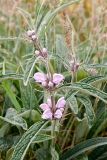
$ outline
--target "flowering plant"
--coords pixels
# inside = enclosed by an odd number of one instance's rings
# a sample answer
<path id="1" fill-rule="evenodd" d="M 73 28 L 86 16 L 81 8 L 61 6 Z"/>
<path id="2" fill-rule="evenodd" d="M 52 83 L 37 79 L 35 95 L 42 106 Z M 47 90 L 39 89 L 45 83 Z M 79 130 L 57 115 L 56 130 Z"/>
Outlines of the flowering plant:
<path id="1" fill-rule="evenodd" d="M 62 113 L 63 113 L 66 102 L 64 98 L 65 97 L 61 97 L 57 102 L 55 106 L 52 106 L 51 99 L 47 99 L 47 103 L 44 103 L 40 105 L 40 107 L 43 111 L 43 113 L 42 118 L 45 119 L 52 119 L 50 120 L 55 119 L 60 119 L 62 117 Z"/>
<path id="2" fill-rule="evenodd" d="M 104 0 L 83 0 L 51 0 L 23 1 L 19 0 L 15 1 L 8 0 L 8 1 L 0 1 L 0 48 L 0 160 L 72 160 L 100 160 L 107 159 L 106 148 L 107 142 L 106 133 L 107 127 L 106 123 L 107 119 L 107 112 L 106 108 L 107 100 L 107 86 L 106 82 L 107 78 L 107 73 L 106 34 L 106 11 L 107 5 Z M 1 37 L 3 35 L 8 35 L 8 37 Z"/>

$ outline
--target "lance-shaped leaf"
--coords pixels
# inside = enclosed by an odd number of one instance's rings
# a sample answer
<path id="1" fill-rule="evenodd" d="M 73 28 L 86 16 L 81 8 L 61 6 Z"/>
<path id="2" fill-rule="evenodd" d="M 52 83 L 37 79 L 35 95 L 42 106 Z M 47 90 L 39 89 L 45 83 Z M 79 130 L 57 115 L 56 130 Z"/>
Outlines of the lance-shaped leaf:
<path id="1" fill-rule="evenodd" d="M 31 143 L 35 140 L 36 136 L 38 136 L 38 135 L 43 128 L 44 128 L 47 123 L 46 121 L 46 123 L 42 122 L 37 122 L 39 123 L 36 123 L 33 125 L 25 132 L 20 140 L 15 147 L 14 150 L 11 160 L 23 160 L 26 153 Z"/>
<path id="2" fill-rule="evenodd" d="M 36 107 L 34 106 L 38 106 L 38 102 L 37 97 L 36 97 L 34 92 L 34 88 L 29 84 L 26 86 L 25 87 L 23 83 L 21 80 L 20 84 L 21 98 L 23 106 L 23 107 L 28 109 L 31 108 L 29 109 L 33 108 L 32 109 Z"/>
<path id="3" fill-rule="evenodd" d="M 75 132 L 74 130 L 75 134 L 75 142 L 76 144 L 82 141 L 83 139 L 84 141 L 84 139 L 87 135 L 89 130 L 89 126 L 88 122 L 87 117 L 85 117 L 81 120 L 79 120 L 78 125 L 76 127 Z"/>
<path id="4" fill-rule="evenodd" d="M 31 14 L 19 7 L 15 7 L 19 10 L 18 11 L 23 17 L 26 21 L 29 26 L 29 28 L 33 29 L 34 27 L 33 21 L 31 15 Z"/>
<path id="5" fill-rule="evenodd" d="M 83 154 L 79 156 L 75 159 L 78 160 L 88 160 L 88 156 L 84 154 Z"/>
<path id="6" fill-rule="evenodd" d="M 32 143 L 38 143 L 46 141 L 51 139 L 55 137 L 50 136 L 52 135 L 44 134 L 40 134 L 38 135 L 37 135 Z"/>
<path id="7" fill-rule="evenodd" d="M 12 136 L 11 138 L 12 139 L 10 139 L 6 137 L 1 137 L 0 140 L 0 150 L 2 150 L 2 151 L 7 149 L 12 146 L 13 142 Z"/>
<path id="8" fill-rule="evenodd" d="M 67 3 L 63 4 L 57 8 L 53 11 L 49 11 L 45 16 L 40 26 L 39 27 L 38 31 L 38 35 L 41 35 L 39 34 L 44 33 L 46 26 L 47 26 L 51 23 L 53 19 L 57 14 L 65 9 L 69 6 L 80 1 L 81 0 L 73 0 Z"/>
<path id="9" fill-rule="evenodd" d="M 89 159 L 90 160 L 106 160 L 107 156 L 107 145 L 103 145 L 105 146 L 100 146 L 95 149 L 90 153 L 88 157 Z"/>
<path id="10" fill-rule="evenodd" d="M 3 75 L 4 74 L 0 74 L 0 79 L 2 80 L 11 79 L 18 80 L 22 80 L 23 79 L 23 75 L 21 74 L 11 73 L 10 73 Z"/>
<path id="11" fill-rule="evenodd" d="M 17 114 L 19 113 L 13 108 L 9 108 L 7 111 L 6 116 L 4 117 L 0 116 L 0 120 L 1 118 L 2 120 L 7 122 L 13 125 L 19 126 L 26 130 L 27 130 L 27 124 L 25 120 L 19 115 L 21 114 Z"/>
<path id="12" fill-rule="evenodd" d="M 89 65 L 85 65 L 85 67 L 90 68 L 106 68 L 107 66 L 107 64 L 87 64 Z"/>
<path id="13" fill-rule="evenodd" d="M 78 106 L 76 98 L 73 94 L 68 100 L 71 110 L 75 113 L 73 114 L 78 114 Z"/>
<path id="14" fill-rule="evenodd" d="M 87 136 L 87 138 L 90 138 L 94 136 L 98 135 L 98 133 L 99 133 L 104 129 L 107 127 L 107 110 L 105 110 L 100 114 L 101 115 L 97 117 L 94 124 L 93 125 L 89 132 Z"/>
<path id="15" fill-rule="evenodd" d="M 24 81 L 24 85 L 27 86 L 28 82 L 29 82 L 30 76 L 34 76 L 32 75 L 34 67 L 37 61 L 37 58 L 36 60 L 34 56 L 33 58 L 29 59 L 29 61 L 27 62 L 25 71 L 23 81 Z"/>
<path id="16" fill-rule="evenodd" d="M 70 89 L 71 87 L 71 90 L 75 90 L 80 91 L 82 92 L 90 95 L 96 97 L 100 99 L 104 102 L 107 103 L 107 93 L 104 92 L 88 84 L 84 83 L 80 82 L 82 83 L 75 83 L 71 85 L 67 84 L 64 85 L 59 88 L 63 88 L 68 86 L 69 88 Z M 68 95 L 67 98 L 71 97 L 70 96 L 70 94 L 69 93 L 70 92 L 72 91 L 70 91 L 68 92 L 69 97 Z"/>
<path id="17" fill-rule="evenodd" d="M 21 110 L 21 107 L 18 101 L 17 100 L 15 95 L 11 88 L 9 83 L 7 81 L 3 81 L 2 84 L 2 85 L 6 92 L 11 101 L 16 109 L 19 111 Z"/>
<path id="18" fill-rule="evenodd" d="M 103 137 L 97 137 L 99 138 L 94 138 L 86 140 L 87 141 L 81 142 L 81 143 L 76 145 L 74 148 L 70 149 L 63 154 L 61 155 L 60 160 L 71 160 L 71 158 L 74 158 L 89 150 L 93 150 L 91 149 L 95 148 L 99 146 L 102 146 L 107 144 L 107 138 Z"/>
<path id="19" fill-rule="evenodd" d="M 82 80 L 81 81 L 82 83 L 86 83 L 91 84 L 96 82 L 105 81 L 107 80 L 107 76 L 102 76 L 99 75 L 95 76 L 90 76 L 86 78 L 85 78 Z"/>
<path id="20" fill-rule="evenodd" d="M 77 95 L 79 101 L 85 106 L 86 112 L 86 113 L 90 127 L 92 125 L 95 118 L 95 115 L 94 110 L 92 106 L 92 104 L 89 98 L 88 97 L 83 95 L 84 96 L 80 95 Z"/>

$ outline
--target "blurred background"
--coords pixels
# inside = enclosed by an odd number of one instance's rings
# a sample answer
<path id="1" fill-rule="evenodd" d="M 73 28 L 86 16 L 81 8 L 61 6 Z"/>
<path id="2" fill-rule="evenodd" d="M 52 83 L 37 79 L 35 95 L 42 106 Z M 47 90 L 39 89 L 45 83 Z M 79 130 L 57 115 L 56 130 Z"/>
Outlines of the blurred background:
<path id="1" fill-rule="evenodd" d="M 64 11 L 69 17 L 73 25 L 76 32 L 76 36 L 75 36 L 79 45 L 82 41 L 83 42 L 89 41 L 89 45 L 94 49 L 93 62 L 97 62 L 102 60 L 105 61 L 103 57 L 107 56 L 106 55 L 106 51 L 107 29 L 107 1 L 105 0 L 80 0 L 80 2 L 72 5 L 65 10 Z M 4 43 L 6 39 L 5 38 L 13 37 L 17 37 L 19 36 L 23 37 L 23 35 L 26 31 L 28 28 L 32 27 L 27 16 L 26 17 L 27 13 L 29 13 L 31 17 L 33 23 L 35 24 L 36 20 L 39 24 L 38 18 L 42 20 L 45 15 L 49 9 L 53 9 L 58 7 L 61 3 L 65 3 L 68 1 L 66 0 L 52 0 L 54 1 L 48 0 L 0 0 L 0 52 L 1 58 L 3 55 L 2 54 L 7 51 L 8 52 L 13 52 L 17 51 L 17 55 L 19 55 L 23 53 L 18 53 L 20 46 L 21 48 L 20 43 L 18 46 L 18 50 L 14 48 L 15 43 L 11 43 L 13 47 L 11 47 L 10 41 L 8 45 Z M 63 13 L 59 13 L 57 17 L 57 19 L 54 26 L 55 33 L 60 34 L 58 33 L 62 34 L 63 32 L 62 20 L 64 19 Z M 85 55 L 85 57 L 87 53 L 84 53 L 83 56 Z M 36 28 L 38 27 L 34 25 L 35 29 Z M 98 58 L 101 57 L 102 55 L 102 59 Z M 7 50 L 2 50 L 5 48 Z M 36 14 L 39 13 L 39 16 Z M 87 50 L 84 51 L 87 52 Z M 5 37 L 4 39 L 2 38 Z"/>

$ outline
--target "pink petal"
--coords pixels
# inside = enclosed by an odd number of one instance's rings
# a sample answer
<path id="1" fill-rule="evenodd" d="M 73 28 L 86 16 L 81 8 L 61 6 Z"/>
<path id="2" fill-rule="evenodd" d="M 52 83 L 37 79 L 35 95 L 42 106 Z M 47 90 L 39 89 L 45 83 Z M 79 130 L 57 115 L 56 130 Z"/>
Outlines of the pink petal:
<path id="1" fill-rule="evenodd" d="M 40 105 L 40 107 L 43 111 L 48 110 L 51 108 L 47 105 L 49 104 L 44 103 Z"/>
<path id="2" fill-rule="evenodd" d="M 63 114 L 64 109 L 65 108 L 60 108 L 60 110 Z"/>
<path id="3" fill-rule="evenodd" d="M 52 106 L 51 99 L 49 98 L 48 97 L 47 102 L 48 105 L 51 109 Z"/>
<path id="4" fill-rule="evenodd" d="M 47 86 L 47 82 L 45 80 L 43 83 L 42 81 L 42 86 L 45 87 Z"/>
<path id="5" fill-rule="evenodd" d="M 28 29 L 27 34 L 29 37 L 33 35 L 31 34 L 35 34 L 35 31 L 33 30 L 29 30 Z"/>
<path id="6" fill-rule="evenodd" d="M 53 83 L 56 84 L 60 84 L 60 81 L 61 83 L 64 79 L 64 76 L 60 74 L 55 73 L 54 75 L 53 73 Z"/>
<path id="7" fill-rule="evenodd" d="M 44 119 L 52 119 L 52 114 L 51 110 L 47 110 L 43 112 L 42 117 Z"/>
<path id="8" fill-rule="evenodd" d="M 62 117 L 62 113 L 60 109 L 56 110 L 56 112 L 54 114 L 54 118 L 60 119 Z"/>
<path id="9" fill-rule="evenodd" d="M 47 79 L 46 75 L 43 73 L 38 72 L 34 74 L 34 79 L 37 81 L 35 82 L 39 82 L 42 83 L 46 81 Z"/>
<path id="10" fill-rule="evenodd" d="M 63 98 L 65 97 L 62 97 L 57 101 L 56 108 L 64 108 L 64 107 L 66 103 L 65 99 Z"/>

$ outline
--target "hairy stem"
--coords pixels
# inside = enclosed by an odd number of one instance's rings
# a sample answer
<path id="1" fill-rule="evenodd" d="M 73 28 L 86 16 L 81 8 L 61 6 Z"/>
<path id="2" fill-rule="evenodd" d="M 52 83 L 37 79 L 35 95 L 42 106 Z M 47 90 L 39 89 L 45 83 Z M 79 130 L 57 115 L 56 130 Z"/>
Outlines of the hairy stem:
<path id="1" fill-rule="evenodd" d="M 52 160 L 55 160 L 54 153 L 53 151 L 55 150 L 55 140 L 56 139 L 52 138 L 51 146 L 51 150 Z M 54 137 L 55 137 L 55 120 L 52 120 L 51 123 L 51 128 L 52 126 L 51 132 L 51 136 Z"/>

